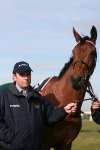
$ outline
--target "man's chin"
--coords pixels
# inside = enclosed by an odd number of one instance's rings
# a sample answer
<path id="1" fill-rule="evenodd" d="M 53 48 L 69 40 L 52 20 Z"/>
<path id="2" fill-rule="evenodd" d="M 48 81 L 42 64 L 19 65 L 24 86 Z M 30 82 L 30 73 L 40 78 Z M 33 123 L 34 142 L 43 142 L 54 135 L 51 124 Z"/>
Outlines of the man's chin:
<path id="1" fill-rule="evenodd" d="M 22 87 L 25 89 L 29 87 L 29 84 L 26 84 Z"/>

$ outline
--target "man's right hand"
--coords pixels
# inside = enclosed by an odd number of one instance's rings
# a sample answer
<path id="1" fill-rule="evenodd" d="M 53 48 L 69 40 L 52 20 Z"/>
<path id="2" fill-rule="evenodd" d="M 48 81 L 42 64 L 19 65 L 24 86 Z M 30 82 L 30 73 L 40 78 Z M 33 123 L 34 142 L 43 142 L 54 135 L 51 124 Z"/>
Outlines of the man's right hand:
<path id="1" fill-rule="evenodd" d="M 100 107 L 100 102 L 97 100 L 93 100 L 91 106 L 92 109 L 95 110 L 99 109 Z"/>
<path id="2" fill-rule="evenodd" d="M 75 103 L 71 103 L 67 104 L 64 108 L 64 109 L 68 114 L 75 113 L 77 110 L 77 104 Z"/>

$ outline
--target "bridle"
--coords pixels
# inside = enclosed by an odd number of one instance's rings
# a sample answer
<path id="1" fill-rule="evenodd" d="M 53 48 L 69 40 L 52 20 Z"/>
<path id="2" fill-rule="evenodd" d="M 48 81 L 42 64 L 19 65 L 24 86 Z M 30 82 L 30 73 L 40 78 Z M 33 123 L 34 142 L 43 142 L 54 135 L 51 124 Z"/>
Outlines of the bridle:
<path id="1" fill-rule="evenodd" d="M 85 42 L 89 43 L 95 47 L 96 48 L 94 43 L 93 42 L 89 40 L 85 40 Z M 82 42 L 80 41 L 79 41 L 76 46 Z"/>

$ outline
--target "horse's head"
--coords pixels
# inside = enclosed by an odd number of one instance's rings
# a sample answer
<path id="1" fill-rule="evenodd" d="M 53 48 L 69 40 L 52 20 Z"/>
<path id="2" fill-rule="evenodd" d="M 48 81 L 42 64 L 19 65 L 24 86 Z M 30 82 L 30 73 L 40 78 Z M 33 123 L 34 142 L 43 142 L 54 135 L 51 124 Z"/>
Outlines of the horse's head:
<path id="1" fill-rule="evenodd" d="M 78 90 L 84 87 L 89 79 L 89 78 L 92 74 L 94 70 L 96 63 L 97 56 L 96 49 L 95 45 L 97 37 L 97 31 L 95 27 L 93 26 L 90 32 L 90 37 L 87 36 L 81 37 L 77 31 L 73 28 L 73 33 L 77 43 L 78 44 L 74 47 L 73 52 L 73 63 L 72 63 L 74 75 L 72 77 L 72 84 L 74 89 Z"/>

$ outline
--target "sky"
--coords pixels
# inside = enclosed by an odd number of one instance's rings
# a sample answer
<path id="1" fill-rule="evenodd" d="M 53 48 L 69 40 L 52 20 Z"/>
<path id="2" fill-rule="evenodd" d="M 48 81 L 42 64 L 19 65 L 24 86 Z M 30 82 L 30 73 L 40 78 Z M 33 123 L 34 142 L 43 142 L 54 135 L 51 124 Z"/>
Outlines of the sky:
<path id="1" fill-rule="evenodd" d="M 97 64 L 94 72 L 91 78 L 91 82 L 95 93 L 98 98 L 100 98 L 100 78 L 99 80 L 100 74 L 100 43 L 99 45 L 100 37 L 100 0 L 74 0 L 76 1 L 70 0 L 71 1 L 63 0 L 16 0 L 0 0 L 0 69 L 1 73 L 0 78 L 0 84 L 12 81 L 12 72 L 14 64 L 19 61 L 24 61 L 28 62 L 33 70 L 32 77 L 32 85 L 36 85 L 49 76 L 58 75 L 60 71 L 66 62 L 68 62 L 72 54 L 72 50 L 76 43 L 73 34 L 73 30 L 72 32 L 73 27 L 82 35 L 90 35 L 90 30 L 93 24 L 97 29 L 97 33 L 98 33 L 96 46 L 97 48 Z M 89 110 L 90 106 L 90 102 L 84 102 L 83 107 L 84 110 Z"/>

